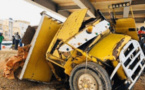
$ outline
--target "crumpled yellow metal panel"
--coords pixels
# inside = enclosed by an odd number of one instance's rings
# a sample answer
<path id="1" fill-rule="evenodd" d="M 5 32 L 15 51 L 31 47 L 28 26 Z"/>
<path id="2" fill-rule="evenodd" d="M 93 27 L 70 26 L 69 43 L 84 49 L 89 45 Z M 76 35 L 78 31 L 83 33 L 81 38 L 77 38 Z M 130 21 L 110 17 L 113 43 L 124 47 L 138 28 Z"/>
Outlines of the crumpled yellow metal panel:
<path id="1" fill-rule="evenodd" d="M 46 16 L 44 16 L 44 18 L 43 16 L 40 24 L 37 30 L 33 39 L 32 46 L 29 52 L 29 54 L 27 58 L 21 74 L 23 74 L 22 77 L 23 75 L 22 79 L 28 79 L 36 81 L 47 82 L 49 82 L 51 78 L 52 74 L 51 70 L 48 64 L 45 56 L 46 54 L 46 52 L 54 36 L 60 27 L 62 25 L 57 23 L 57 22 Z"/>
<path id="2" fill-rule="evenodd" d="M 133 38 L 131 39 L 139 40 L 136 28 L 135 21 L 133 18 L 122 18 L 124 19 L 120 19 L 116 20 L 115 31 L 116 33 L 120 33 L 131 36 Z M 133 30 L 128 30 L 130 29 L 135 29 Z M 134 32 L 134 30 L 135 30 L 135 31 Z"/>
<path id="3" fill-rule="evenodd" d="M 102 60 L 103 61 L 105 61 L 109 59 L 110 60 L 116 60 L 117 56 L 118 56 L 121 49 L 131 38 L 130 36 L 118 34 L 110 34 L 104 38 L 99 42 L 90 50 L 89 54 L 98 58 Z"/>
<path id="4" fill-rule="evenodd" d="M 57 40 L 58 39 L 60 39 L 64 41 L 64 42 L 76 34 L 77 34 L 82 24 L 82 23 L 87 11 L 87 9 L 83 9 L 76 11 L 69 16 L 60 29 L 59 29 L 50 45 L 50 47 L 48 49 L 47 53 L 51 51 L 53 47 Z"/>
<path id="5" fill-rule="evenodd" d="M 86 61 L 87 58 L 87 61 L 92 61 L 96 63 L 97 63 L 97 59 L 93 57 L 88 53 L 79 49 L 75 49 L 74 51 L 71 51 L 71 56 L 67 61 L 64 66 L 65 72 L 67 75 L 70 75 L 72 70 L 75 66 L 76 65 L 80 64 Z M 103 37 L 101 36 L 107 36 L 110 32 L 109 28 L 107 31 L 103 32 L 102 31 L 102 35 L 98 35 L 98 37 L 96 37 L 96 39 L 87 47 L 91 47 L 92 46 L 98 41 Z M 78 52 L 82 54 L 83 55 L 79 55 L 79 57 L 77 54 Z M 75 51 L 76 50 L 78 51 Z"/>
<path id="6" fill-rule="evenodd" d="M 93 62 L 97 62 L 97 59 L 93 57 L 92 57 L 87 53 L 79 49 L 75 49 L 77 50 L 71 51 L 71 56 L 67 61 L 64 66 L 65 72 L 67 75 L 70 75 L 72 70 L 75 66 L 87 61 L 87 62 L 92 61 Z"/>
<path id="7" fill-rule="evenodd" d="M 75 65 L 80 64 L 86 60 L 86 57 L 82 55 L 83 56 L 78 56 L 77 58 L 77 51 L 72 51 L 72 57 L 68 59 L 64 66 L 65 72 L 67 75 L 70 75 L 72 70 L 75 66 Z M 76 57 L 76 58 L 75 59 L 75 57 Z"/>
<path id="8" fill-rule="evenodd" d="M 63 25 L 59 30 L 60 32 L 57 34 L 59 39 L 63 39 L 61 40 L 65 41 L 76 34 L 77 34 L 81 26 L 87 11 L 87 9 L 83 9 L 79 10 L 70 15 Z"/>
<path id="9" fill-rule="evenodd" d="M 96 57 L 105 62 L 107 60 L 111 60 L 112 63 L 114 67 L 116 67 L 118 63 L 117 57 L 118 57 L 121 50 L 124 45 L 130 40 L 131 40 L 131 37 L 126 35 L 116 34 L 111 34 L 109 35 L 104 38 L 99 42 L 90 50 L 89 54 Z M 120 78 L 122 80 L 126 79 L 126 76 L 122 68 L 123 67 L 120 67 L 117 72 L 117 74 Z"/>
<path id="10" fill-rule="evenodd" d="M 89 53 L 83 52 L 85 51 L 80 51 L 80 52 L 82 55 L 77 56 L 77 51 L 72 51 L 72 57 L 68 59 L 64 66 L 65 72 L 66 74 L 70 75 L 72 70 L 75 66 L 80 64 L 86 61 L 87 58 L 87 61 L 94 61 L 92 62 L 97 63 L 101 65 L 102 64 L 97 62 L 97 58 L 98 58 L 103 61 L 109 60 L 108 59 L 112 61 L 113 66 L 116 67 L 118 63 L 118 61 L 116 59 L 119 54 L 119 53 L 121 49 L 131 38 L 130 36 L 124 35 L 114 34 L 110 34 L 104 38 L 99 42 L 91 49 Z M 117 70 L 117 73 L 120 77 L 122 80 L 126 79 L 126 76 L 122 68 L 119 68 L 118 72 Z M 112 53 L 114 52 L 117 54 Z"/>

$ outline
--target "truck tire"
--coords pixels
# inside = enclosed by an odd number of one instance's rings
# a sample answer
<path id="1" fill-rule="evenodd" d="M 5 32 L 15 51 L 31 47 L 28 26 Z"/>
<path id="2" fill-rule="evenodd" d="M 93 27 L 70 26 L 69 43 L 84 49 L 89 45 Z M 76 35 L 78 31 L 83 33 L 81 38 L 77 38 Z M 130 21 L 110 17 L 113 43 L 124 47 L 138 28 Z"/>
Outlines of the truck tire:
<path id="1" fill-rule="evenodd" d="M 106 71 L 99 65 L 92 62 L 88 62 L 87 66 L 87 70 L 86 67 L 86 63 L 81 63 L 83 64 L 78 65 L 72 70 L 69 80 L 69 82 L 71 90 L 112 90 L 111 81 L 110 83 L 109 77 Z"/>

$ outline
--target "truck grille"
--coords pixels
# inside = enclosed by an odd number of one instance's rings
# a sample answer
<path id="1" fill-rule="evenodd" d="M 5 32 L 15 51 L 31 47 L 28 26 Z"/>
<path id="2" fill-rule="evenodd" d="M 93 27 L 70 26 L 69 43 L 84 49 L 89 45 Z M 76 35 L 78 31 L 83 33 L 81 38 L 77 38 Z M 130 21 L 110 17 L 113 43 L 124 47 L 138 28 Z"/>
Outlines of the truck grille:
<path id="1" fill-rule="evenodd" d="M 128 89 L 131 89 L 132 87 L 140 76 L 143 71 L 145 67 L 145 57 L 143 52 L 138 42 L 134 40 L 132 40 L 128 42 L 123 48 L 120 53 L 120 54 L 119 58 L 120 62 L 121 63 L 126 75 L 127 75 L 128 80 L 126 80 L 130 82 L 130 85 Z"/>

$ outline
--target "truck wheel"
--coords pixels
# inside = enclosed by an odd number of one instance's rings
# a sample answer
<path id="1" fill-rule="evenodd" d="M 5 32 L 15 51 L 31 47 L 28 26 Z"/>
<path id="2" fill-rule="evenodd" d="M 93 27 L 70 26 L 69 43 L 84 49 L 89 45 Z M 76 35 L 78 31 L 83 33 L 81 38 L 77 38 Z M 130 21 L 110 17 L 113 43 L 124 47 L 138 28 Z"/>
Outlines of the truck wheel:
<path id="1" fill-rule="evenodd" d="M 71 90 L 112 90 L 112 87 L 110 82 L 109 77 L 106 71 L 99 65 L 92 62 L 88 62 L 87 66 L 87 70 L 86 68 L 86 64 L 85 63 L 78 65 L 72 70 L 71 75 L 69 81 L 70 86 Z"/>

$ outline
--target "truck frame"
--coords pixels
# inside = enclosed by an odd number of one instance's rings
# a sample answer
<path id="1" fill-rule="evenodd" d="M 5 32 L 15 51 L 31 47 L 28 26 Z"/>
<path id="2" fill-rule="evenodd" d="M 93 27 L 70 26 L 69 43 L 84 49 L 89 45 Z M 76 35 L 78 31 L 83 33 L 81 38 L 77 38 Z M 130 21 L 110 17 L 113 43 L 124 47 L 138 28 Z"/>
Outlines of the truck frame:
<path id="1" fill-rule="evenodd" d="M 45 82 L 51 82 L 52 76 L 53 74 L 59 82 L 63 79 L 58 73 L 62 70 L 62 72 L 69 76 L 69 82 L 71 90 L 109 90 L 116 89 L 118 90 L 121 86 L 126 89 L 132 89 L 135 83 L 138 79 L 143 71 L 145 67 L 145 57 L 143 52 L 139 44 L 137 39 L 132 37 L 133 36 L 128 34 L 122 33 L 123 34 L 112 33 L 110 30 L 110 23 L 101 16 L 101 18 L 94 19 L 90 19 L 85 21 L 83 21 L 86 15 L 87 9 L 81 9 L 71 14 L 68 18 L 63 24 L 59 21 L 52 18 L 45 14 L 42 15 L 42 18 L 31 43 L 32 47 L 31 47 L 27 58 L 20 74 L 19 79 L 26 79 L 34 81 Z M 136 27 L 135 26 L 135 22 L 131 22 L 127 20 L 135 21 L 132 19 L 125 19 L 127 25 L 125 25 L 126 27 L 131 23 L 132 28 Z M 118 21 L 115 28 L 122 27 L 122 20 Z M 130 29 L 128 32 L 131 33 Z M 138 34 L 134 34 L 134 36 L 136 35 Z M 60 67 L 58 68 L 55 67 Z"/>

